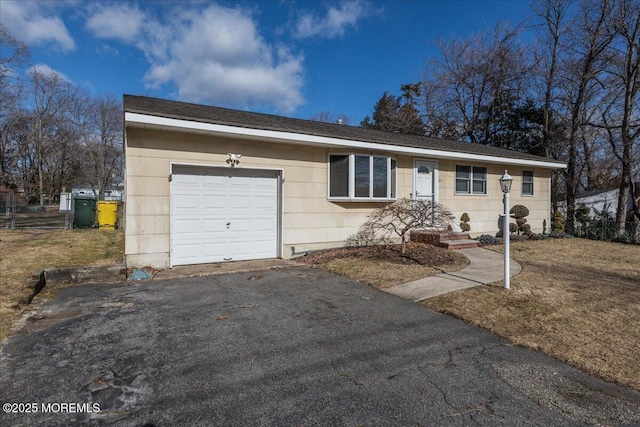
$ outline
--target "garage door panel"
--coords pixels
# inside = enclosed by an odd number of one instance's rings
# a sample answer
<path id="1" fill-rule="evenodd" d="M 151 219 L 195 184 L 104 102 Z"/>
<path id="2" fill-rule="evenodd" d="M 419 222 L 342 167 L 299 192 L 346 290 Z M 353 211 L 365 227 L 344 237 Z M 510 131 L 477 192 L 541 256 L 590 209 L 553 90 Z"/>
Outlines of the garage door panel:
<path id="1" fill-rule="evenodd" d="M 229 210 L 238 210 L 242 212 L 240 213 L 250 214 L 249 210 L 252 208 L 252 201 L 250 196 L 244 195 L 233 195 L 229 197 Z"/>
<path id="2" fill-rule="evenodd" d="M 202 245 L 203 251 L 203 258 L 211 261 L 204 261 L 207 262 L 217 262 L 224 259 L 226 255 L 225 253 L 226 249 L 226 244 L 222 242 L 217 243 L 206 243 Z"/>
<path id="3" fill-rule="evenodd" d="M 276 172 L 245 169 L 228 170 L 230 169 L 181 166 L 174 165 L 174 171 L 179 170 L 180 174 L 173 175 L 171 186 L 171 265 L 193 264 L 229 260 L 243 260 L 276 257 L 278 253 L 278 176 Z"/>
<path id="4" fill-rule="evenodd" d="M 172 178 L 172 182 L 181 186 L 186 187 L 190 187 L 194 188 L 200 186 L 200 177 L 196 175 L 173 175 Z"/>
<path id="5" fill-rule="evenodd" d="M 201 196 L 202 202 L 203 213 L 206 214 L 210 212 L 216 216 L 220 211 L 225 211 L 227 208 L 227 204 L 224 195 L 216 194 L 214 195 L 205 195 Z"/>
<path id="6" fill-rule="evenodd" d="M 276 180 L 275 180 L 271 178 L 264 178 L 256 177 L 254 183 L 254 188 L 257 190 L 275 190 L 277 184 Z"/>
<path id="7" fill-rule="evenodd" d="M 222 235 L 227 233 L 226 221 L 222 219 L 202 219 L 202 232 L 206 234 L 213 235 L 213 234 Z"/>
<path id="8" fill-rule="evenodd" d="M 254 256 L 253 254 L 254 259 L 269 258 L 275 258 L 276 254 L 270 242 L 269 244 L 263 245 L 255 245 L 254 250 Z"/>
<path id="9" fill-rule="evenodd" d="M 229 188 L 234 191 L 248 192 L 252 190 L 253 184 L 250 177 L 230 177 Z"/>
<path id="10" fill-rule="evenodd" d="M 273 218 L 267 217 L 269 218 L 256 218 L 253 223 L 254 223 L 254 231 L 258 233 L 265 233 L 272 234 L 276 228 L 276 224 Z"/>
<path id="11" fill-rule="evenodd" d="M 253 218 L 246 218 L 242 219 L 238 218 L 231 221 L 230 229 L 232 237 L 238 234 L 249 234 L 252 232 Z"/>
<path id="12" fill-rule="evenodd" d="M 233 255 L 233 260 L 246 260 L 254 258 L 254 243 L 252 239 L 241 240 L 239 239 L 234 239 L 230 244 L 231 251 Z"/>
<path id="13" fill-rule="evenodd" d="M 227 187 L 228 183 L 229 177 L 223 176 L 201 176 L 203 188 L 211 189 L 218 188 L 222 189 Z"/>
<path id="14" fill-rule="evenodd" d="M 174 243 L 174 262 L 176 265 L 181 264 L 190 264 L 197 263 L 201 256 L 200 253 L 200 244 L 186 244 Z"/>
<path id="15" fill-rule="evenodd" d="M 173 221 L 173 226 L 175 229 L 177 235 L 184 236 L 189 234 L 194 235 L 198 235 L 200 228 L 200 221 L 196 219 L 178 219 Z"/>
<path id="16" fill-rule="evenodd" d="M 266 258 L 275 257 L 276 255 L 274 251 L 274 246 L 272 240 L 268 239 L 263 240 L 255 240 L 253 242 L 255 254 L 261 257 Z"/>
<path id="17" fill-rule="evenodd" d="M 253 200 L 255 209 L 259 209 L 275 213 L 276 209 L 276 202 L 273 197 L 261 196 L 256 196 Z"/>
<path id="18" fill-rule="evenodd" d="M 175 208 L 177 211 L 184 210 L 193 209 L 197 209 L 199 204 L 199 197 L 195 194 L 183 194 L 176 196 L 172 200 L 176 204 Z"/>

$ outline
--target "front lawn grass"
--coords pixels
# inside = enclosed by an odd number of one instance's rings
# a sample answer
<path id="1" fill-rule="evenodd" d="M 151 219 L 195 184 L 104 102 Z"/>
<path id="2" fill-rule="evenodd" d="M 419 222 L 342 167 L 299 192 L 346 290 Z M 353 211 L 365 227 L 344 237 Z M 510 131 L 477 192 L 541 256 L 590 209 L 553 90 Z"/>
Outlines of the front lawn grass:
<path id="1" fill-rule="evenodd" d="M 454 316 L 498 334 L 517 344 L 537 350 L 589 373 L 624 386 L 640 390 L 640 246 L 579 239 L 549 239 L 542 241 L 512 242 L 512 257 L 522 265 L 523 271 L 511 279 L 511 290 L 505 290 L 500 282 L 487 286 L 481 286 L 444 295 L 423 301 L 423 305 Z M 502 246 L 488 247 L 501 252 Z"/>
<path id="2" fill-rule="evenodd" d="M 70 230 L 0 230 L 0 341 L 9 334 L 14 321 L 18 319 L 25 306 L 21 303 L 31 292 L 27 287 L 32 281 L 33 274 L 43 269 L 112 264 L 121 261 L 124 254 L 124 237 L 122 231 L 114 230 L 80 229 Z"/>

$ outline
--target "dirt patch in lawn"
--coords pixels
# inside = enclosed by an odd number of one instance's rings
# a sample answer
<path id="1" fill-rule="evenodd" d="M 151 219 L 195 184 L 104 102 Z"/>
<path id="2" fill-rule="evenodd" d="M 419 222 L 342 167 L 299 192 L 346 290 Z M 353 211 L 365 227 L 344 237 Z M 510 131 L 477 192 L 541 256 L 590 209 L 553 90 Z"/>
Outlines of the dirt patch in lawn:
<path id="1" fill-rule="evenodd" d="M 8 335 L 13 323 L 20 315 L 25 306 L 22 302 L 31 291 L 26 287 L 31 283 L 33 274 L 44 269 L 113 264 L 121 261 L 124 254 L 124 237 L 122 232 L 117 230 L 76 229 L 72 230 L 0 230 L 0 341 Z"/>
<path id="2" fill-rule="evenodd" d="M 517 344 L 538 350 L 587 372 L 624 386 L 640 390 L 640 246 L 578 239 L 550 239 L 542 241 L 525 241 L 512 244 L 512 257 L 522 265 L 523 271 L 511 280 L 511 291 L 504 290 L 501 283 L 469 289 L 425 300 L 423 305 L 455 316 L 499 334 Z M 497 246 L 493 250 L 501 251 L 503 247 Z"/>
<path id="3" fill-rule="evenodd" d="M 327 250 L 296 259 L 301 262 L 321 267 L 329 271 L 360 281 L 376 288 L 384 288 L 397 285 L 444 272 L 451 272 L 459 270 L 468 265 L 468 259 L 460 253 L 429 245 L 418 243 L 407 243 L 406 254 L 401 254 L 399 246 L 376 246 L 356 248 L 344 248 Z"/>

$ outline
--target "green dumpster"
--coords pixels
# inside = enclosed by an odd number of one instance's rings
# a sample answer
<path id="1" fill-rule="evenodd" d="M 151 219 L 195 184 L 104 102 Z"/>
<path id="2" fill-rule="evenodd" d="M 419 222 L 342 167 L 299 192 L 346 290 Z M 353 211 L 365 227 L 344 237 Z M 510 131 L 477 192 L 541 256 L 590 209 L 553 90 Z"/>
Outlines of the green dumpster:
<path id="1" fill-rule="evenodd" d="M 73 228 L 86 228 L 93 227 L 96 221 L 96 200 L 88 198 L 76 198 L 74 201 L 74 217 Z"/>

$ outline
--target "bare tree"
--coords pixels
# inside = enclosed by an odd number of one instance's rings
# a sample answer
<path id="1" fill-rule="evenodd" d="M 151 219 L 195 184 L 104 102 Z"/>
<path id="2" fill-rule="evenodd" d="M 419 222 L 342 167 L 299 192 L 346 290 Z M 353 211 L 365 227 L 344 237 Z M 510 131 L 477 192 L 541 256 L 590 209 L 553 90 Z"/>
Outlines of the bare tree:
<path id="1" fill-rule="evenodd" d="M 567 157 L 567 168 L 565 174 L 566 202 L 567 206 L 566 229 L 568 233 L 573 233 L 575 218 L 575 200 L 580 174 L 578 161 L 579 147 L 587 125 L 585 120 L 587 108 L 593 108 L 593 102 L 600 92 L 599 80 L 606 65 L 605 52 L 612 42 L 614 34 L 607 22 L 611 12 L 611 3 L 607 0 L 587 0 L 581 3 L 581 11 L 579 15 L 571 25 L 572 30 L 563 57 L 563 68 L 560 80 L 563 93 L 562 97 L 569 123 L 566 159 Z"/>
<path id="2" fill-rule="evenodd" d="M 554 89 L 557 85 L 558 64 L 561 47 L 560 43 L 566 32 L 566 20 L 568 9 L 572 2 L 571 0 L 539 0 L 533 4 L 533 11 L 541 18 L 543 27 L 542 34 L 537 45 L 539 49 L 536 59 L 538 73 L 542 79 L 544 89 L 543 102 L 543 144 L 545 153 L 548 158 L 557 152 L 551 148 L 553 132 L 551 118 L 554 113 L 554 106 L 558 100 Z"/>
<path id="3" fill-rule="evenodd" d="M 0 183 L 21 186 L 30 201 L 36 200 L 42 205 L 61 191 L 63 186 L 70 186 L 82 180 L 91 185 L 102 195 L 105 188 L 111 184 L 114 174 L 122 163 L 122 114 L 120 104 L 113 95 L 91 98 L 61 75 L 54 72 L 42 73 L 36 67 L 27 71 L 27 80 L 21 84 L 21 67 L 27 64 L 29 56 L 28 47 L 12 37 L 5 27 L 0 25 L 0 40 L 3 54 L 0 60 L 0 145 Z"/>
<path id="4" fill-rule="evenodd" d="M 523 46 L 518 43 L 519 29 L 507 27 L 499 22 L 496 27 L 484 33 L 480 33 L 465 39 L 440 40 L 439 47 L 441 59 L 430 63 L 423 78 L 425 118 L 427 130 L 451 134 L 455 127 L 458 138 L 466 138 L 469 142 L 490 144 L 487 130 L 495 121 L 494 111 L 505 101 L 522 98 L 524 82 L 531 68 L 530 61 Z"/>
<path id="5" fill-rule="evenodd" d="M 78 90 L 70 83 L 56 73 L 44 74 L 36 70 L 31 70 L 31 101 L 29 118 L 35 165 L 37 176 L 37 192 L 40 205 L 43 206 L 45 202 L 45 179 L 47 161 L 56 156 L 68 157 L 70 153 L 68 145 L 70 141 L 69 134 L 69 111 L 78 95 Z M 55 191 L 55 188 L 49 188 L 50 192 Z"/>
<path id="6" fill-rule="evenodd" d="M 85 95 L 77 104 L 73 116 L 81 147 L 75 153 L 83 179 L 97 191 L 96 197 L 102 197 L 106 189 L 113 184 L 113 178 L 115 173 L 121 165 L 123 156 L 122 135 L 122 106 L 112 93 L 92 99 Z"/>
<path id="7" fill-rule="evenodd" d="M 621 169 L 618 204 L 616 212 L 616 225 L 618 237 L 624 235 L 629 197 L 633 202 L 633 209 L 636 216 L 640 219 L 640 212 L 633 193 L 632 164 L 633 147 L 640 134 L 640 101 L 639 97 L 640 85 L 640 2 L 632 0 L 619 0 L 613 10 L 612 19 L 619 47 L 615 52 L 619 54 L 617 60 L 609 61 L 612 65 L 610 72 L 620 89 L 620 96 L 616 98 L 623 103 L 619 109 L 620 115 L 619 137 L 620 141 L 620 148 L 612 142 L 612 148 L 615 155 L 620 161 Z"/>
<path id="8" fill-rule="evenodd" d="M 429 228 L 440 230 L 448 229 L 455 219 L 454 215 L 443 205 L 426 200 L 403 198 L 373 211 L 369 217 L 356 234 L 348 239 L 348 244 L 366 245 L 379 244 L 390 244 L 399 238 L 401 242 L 401 253 L 406 253 L 406 241 L 407 235 L 412 229 Z"/>
<path id="9" fill-rule="evenodd" d="M 4 25 L 0 23 L 0 48 L 3 54 L 0 59 L 0 183 L 14 183 L 11 176 L 20 156 L 20 146 L 11 134 L 13 128 L 19 125 L 21 115 L 19 111 L 22 97 L 20 84 L 10 82 L 19 68 L 27 64 L 30 58 L 29 48 L 23 43 L 15 39 L 9 32 Z"/>
<path id="10" fill-rule="evenodd" d="M 557 88 L 558 84 L 558 65 L 561 53 L 561 42 L 566 35 L 566 22 L 569 8 L 574 2 L 570 0 L 540 0 L 532 4 L 533 11 L 540 19 L 542 24 L 534 52 L 536 53 L 534 73 L 539 76 L 543 90 L 542 99 L 543 124 L 542 129 L 542 148 L 545 156 L 557 159 L 561 159 L 562 147 L 565 142 L 563 128 L 558 112 L 557 104 L 558 100 Z M 551 177 L 551 195 L 552 211 L 558 211 L 558 196 L 560 185 L 559 181 L 561 172 L 553 170 Z"/>
<path id="11" fill-rule="evenodd" d="M 4 79 L 14 72 L 15 72 L 15 68 L 26 65 L 30 58 L 30 52 L 28 46 L 22 42 L 14 38 L 2 23 L 0 23 L 0 47 L 4 53 L 0 58 L 0 79 Z"/>

